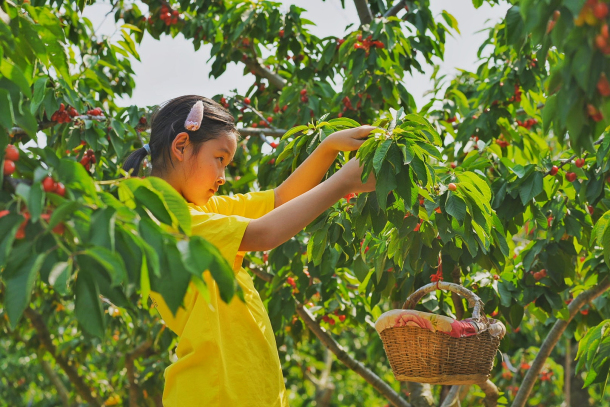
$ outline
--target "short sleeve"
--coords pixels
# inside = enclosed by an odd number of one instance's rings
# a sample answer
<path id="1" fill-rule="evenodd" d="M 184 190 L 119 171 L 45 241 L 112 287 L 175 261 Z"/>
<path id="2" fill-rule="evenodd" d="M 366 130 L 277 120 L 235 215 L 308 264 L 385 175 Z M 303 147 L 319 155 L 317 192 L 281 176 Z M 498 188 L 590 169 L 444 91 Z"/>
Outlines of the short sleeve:
<path id="1" fill-rule="evenodd" d="M 224 258 L 231 264 L 233 264 L 243 237 L 246 229 L 251 219 L 242 216 L 232 215 L 225 215 L 217 213 L 208 213 L 191 210 L 192 222 L 192 234 L 200 236 L 204 238 L 218 248 Z"/>
<path id="2" fill-rule="evenodd" d="M 273 210 L 275 205 L 275 191 L 272 189 L 269 190 L 252 192 L 244 194 L 236 194 L 232 196 L 213 196 L 208 202 L 205 207 L 206 211 L 212 212 L 225 215 L 236 215 L 251 219 L 256 219 L 261 217 Z"/>

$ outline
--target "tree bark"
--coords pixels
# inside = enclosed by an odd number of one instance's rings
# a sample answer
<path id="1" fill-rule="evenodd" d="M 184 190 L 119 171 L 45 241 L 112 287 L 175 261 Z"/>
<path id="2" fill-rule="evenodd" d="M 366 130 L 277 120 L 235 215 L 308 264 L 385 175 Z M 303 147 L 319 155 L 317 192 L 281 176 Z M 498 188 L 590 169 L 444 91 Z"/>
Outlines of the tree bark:
<path id="1" fill-rule="evenodd" d="M 569 318 L 567 321 L 560 319 L 557 320 L 541 346 L 539 352 L 527 373 L 520 386 L 514 401 L 511 407 L 524 407 L 536 380 L 546 360 L 559 340 L 562 334 L 570 322 L 581 308 L 605 292 L 610 286 L 610 280 L 604 280 L 604 281 L 578 295 L 568 306 Z"/>
<path id="2" fill-rule="evenodd" d="M 406 0 L 400 0 L 393 6 L 384 14 L 384 17 L 387 17 L 396 16 L 401 9 L 403 9 L 406 4 Z"/>
<path id="3" fill-rule="evenodd" d="M 373 17 L 367 0 L 354 0 L 354 3 L 362 26 L 363 25 L 369 24 L 373 21 Z"/>
<path id="4" fill-rule="evenodd" d="M 129 385 L 129 403 L 130 407 L 138 407 L 138 401 L 140 397 L 141 393 L 135 375 L 135 370 L 134 361 L 138 358 L 143 355 L 145 351 L 149 349 L 152 345 L 152 339 L 148 339 L 139 345 L 132 351 L 128 353 L 125 357 L 125 363 Z"/>
<path id="5" fill-rule="evenodd" d="M 494 383 L 489 380 L 478 385 L 485 394 L 485 399 L 484 403 L 485 407 L 496 407 L 498 402 L 499 396 L 499 392 L 497 387 Z"/>
<path id="6" fill-rule="evenodd" d="M 95 397 L 83 377 L 80 376 L 76 368 L 72 365 L 58 353 L 55 346 L 52 341 L 49 331 L 43 319 L 37 312 L 30 308 L 26 308 L 24 312 L 25 316 L 31 321 L 32 325 L 36 331 L 39 339 L 44 348 L 49 352 L 56 362 L 64 371 L 73 385 L 74 385 L 78 394 L 90 405 L 100 407 L 104 404 Z"/>
<path id="7" fill-rule="evenodd" d="M 69 393 L 58 375 L 49 364 L 43 358 L 44 354 L 44 350 L 39 350 L 38 355 L 38 359 L 41 366 L 43 370 L 55 388 L 63 406 L 66 407 L 70 407 L 70 400 Z"/>

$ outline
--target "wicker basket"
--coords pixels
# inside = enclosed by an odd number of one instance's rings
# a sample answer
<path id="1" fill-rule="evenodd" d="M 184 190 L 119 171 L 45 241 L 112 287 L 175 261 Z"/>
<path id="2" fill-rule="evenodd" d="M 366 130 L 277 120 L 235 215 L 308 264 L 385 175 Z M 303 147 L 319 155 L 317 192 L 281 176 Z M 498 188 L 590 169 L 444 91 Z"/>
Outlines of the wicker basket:
<path id="1" fill-rule="evenodd" d="M 415 326 L 386 327 L 380 334 L 384 348 L 396 379 L 400 381 L 450 385 L 475 384 L 485 382 L 489 377 L 502 335 L 494 336 L 487 330 L 473 336 L 457 338 L 441 332 L 435 332 Z M 403 309 L 413 309 L 424 295 L 439 288 L 452 291 L 466 298 L 470 306 L 474 307 L 472 319 L 489 328 L 490 321 L 481 312 L 483 304 L 480 298 L 462 286 L 450 283 L 440 282 L 426 285 L 417 290 L 406 300 Z"/>

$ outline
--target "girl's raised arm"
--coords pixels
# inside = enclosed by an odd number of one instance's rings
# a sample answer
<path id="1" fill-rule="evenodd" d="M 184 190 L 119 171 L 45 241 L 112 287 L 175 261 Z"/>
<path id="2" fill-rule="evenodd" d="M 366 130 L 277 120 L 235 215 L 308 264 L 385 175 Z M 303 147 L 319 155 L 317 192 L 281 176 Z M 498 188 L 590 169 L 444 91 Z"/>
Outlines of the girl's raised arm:
<path id="1" fill-rule="evenodd" d="M 272 249 L 289 240 L 331 206 L 348 193 L 375 191 L 375 176 L 371 173 L 365 185 L 361 181 L 362 168 L 356 158 L 352 159 L 330 178 L 306 192 L 282 205 L 260 218 L 252 220 L 247 227 L 240 246 L 239 251 L 263 251 Z"/>

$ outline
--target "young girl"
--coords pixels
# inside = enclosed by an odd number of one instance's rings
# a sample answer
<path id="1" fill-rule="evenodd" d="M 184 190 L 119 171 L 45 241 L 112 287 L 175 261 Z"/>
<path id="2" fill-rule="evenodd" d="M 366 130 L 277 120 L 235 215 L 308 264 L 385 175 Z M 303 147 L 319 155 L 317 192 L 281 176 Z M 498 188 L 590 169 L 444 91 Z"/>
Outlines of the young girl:
<path id="1" fill-rule="evenodd" d="M 215 196 L 219 186 L 225 184 L 225 168 L 231 162 L 236 150 L 239 136 L 232 116 L 215 101 L 199 96 L 189 95 L 173 99 L 161 105 L 152 116 L 150 143 L 130 154 L 123 168 L 137 176 L 142 160 L 151 154 L 152 175 L 162 178 L 174 187 L 188 202 L 192 219 L 192 233 L 204 237 L 217 247 L 235 271 L 237 280 L 244 293 L 245 303 L 236 298 L 227 305 L 220 299 L 217 287 L 209 272 L 203 273 L 211 296 L 209 303 L 191 286 L 177 315 L 172 315 L 161 296 L 153 292 L 151 296 L 167 326 L 180 337 L 176 352 L 178 360 L 165 369 L 164 406 L 251 407 L 288 406 L 287 398 L 276 343 L 268 315 L 250 276 L 241 265 L 245 252 L 271 250 L 293 237 L 318 216 L 348 193 L 374 191 L 375 177 L 370 175 L 366 184 L 361 183 L 362 169 L 354 158 L 326 181 L 320 182 L 340 151 L 356 151 L 373 127 L 367 126 L 337 132 L 327 137 L 295 172 L 276 189 L 229 196 Z"/>

